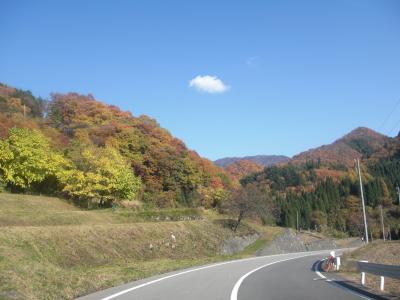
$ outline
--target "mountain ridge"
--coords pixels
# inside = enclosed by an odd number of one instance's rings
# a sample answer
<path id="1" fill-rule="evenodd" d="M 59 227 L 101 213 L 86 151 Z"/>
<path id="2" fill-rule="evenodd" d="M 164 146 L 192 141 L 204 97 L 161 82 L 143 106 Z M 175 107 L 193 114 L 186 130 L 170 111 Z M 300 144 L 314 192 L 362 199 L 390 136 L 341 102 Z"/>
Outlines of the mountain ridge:
<path id="1" fill-rule="evenodd" d="M 290 158 L 286 156 L 282 155 L 253 155 L 255 156 L 233 157 L 226 157 L 218 159 L 212 162 L 216 165 L 221 167 L 225 167 L 237 161 L 251 161 L 256 163 L 264 167 L 269 166 L 280 163 L 286 161 L 288 161 Z"/>
<path id="2" fill-rule="evenodd" d="M 353 165 L 354 159 L 357 158 L 368 158 L 372 156 L 378 156 L 387 150 L 391 142 L 391 138 L 378 132 L 366 127 L 358 127 L 329 144 L 324 145 L 304 151 L 296 155 L 294 155 L 290 161 L 292 163 L 304 163 L 308 161 L 319 161 L 325 164 L 342 164 L 348 166 Z"/>
<path id="3" fill-rule="evenodd" d="M 372 156 L 381 156 L 386 154 L 382 154 L 391 142 L 392 138 L 366 127 L 358 127 L 329 144 L 323 145 L 303 151 L 295 155 L 291 158 L 283 155 L 261 155 L 237 157 L 227 157 L 215 160 L 213 163 L 218 166 L 222 167 L 226 169 L 233 164 L 242 161 L 250 161 L 264 167 L 272 166 L 277 164 L 294 163 L 294 164 L 305 163 L 308 161 L 319 161 L 324 164 L 340 164 L 348 166 L 352 165 L 355 158 L 368 158 Z"/>

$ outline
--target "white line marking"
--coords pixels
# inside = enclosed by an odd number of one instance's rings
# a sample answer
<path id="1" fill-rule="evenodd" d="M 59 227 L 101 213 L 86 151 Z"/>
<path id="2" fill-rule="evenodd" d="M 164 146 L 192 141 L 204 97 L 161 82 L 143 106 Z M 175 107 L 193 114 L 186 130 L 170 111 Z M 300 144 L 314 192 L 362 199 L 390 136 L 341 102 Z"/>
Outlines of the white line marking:
<path id="1" fill-rule="evenodd" d="M 315 270 L 314 270 L 317 275 L 323 279 L 326 279 L 327 282 L 330 282 L 336 286 L 350 293 L 363 299 L 369 300 L 373 300 L 373 298 L 370 298 L 357 292 L 343 286 L 336 282 L 335 283 L 335 279 L 331 280 L 332 279 L 327 279 L 327 277 L 323 275 L 318 271 L 318 266 L 326 259 L 322 259 L 315 268 Z"/>
<path id="2" fill-rule="evenodd" d="M 280 254 L 274 255 L 258 257 L 254 257 L 245 259 L 236 260 L 205 266 L 181 272 L 157 279 L 126 289 L 106 297 L 100 300 L 108 300 L 113 299 L 122 295 L 141 288 L 161 281 L 172 278 L 190 273 L 197 271 L 216 267 L 228 264 L 259 259 L 270 257 L 273 257 L 285 255 L 294 255 L 303 253 L 305 252 L 300 252 L 296 253 Z M 330 250 L 324 250 L 318 251 L 307 252 L 308 254 L 290 259 L 298 258 L 326 253 Z M 282 262 L 278 261 L 274 263 Z M 285 259 L 284 261 L 289 259 Z"/>
<path id="3" fill-rule="evenodd" d="M 320 278 L 325 279 L 327 278 L 318 271 L 318 267 L 315 267 L 315 272 Z M 325 259 L 321 260 L 320 261 L 318 264 L 318 266 L 322 263 Z"/>
<path id="4" fill-rule="evenodd" d="M 318 253 L 312 253 L 314 254 L 309 254 L 281 260 L 269 263 L 252 270 L 244 275 L 238 280 L 234 286 L 233 291 L 232 289 L 230 300 L 237 300 L 238 293 L 240 286 L 242 283 L 248 276 L 261 269 L 281 262 L 292 260 L 306 257 L 315 255 Z M 328 251 L 321 251 L 319 252 L 325 253 Z"/>

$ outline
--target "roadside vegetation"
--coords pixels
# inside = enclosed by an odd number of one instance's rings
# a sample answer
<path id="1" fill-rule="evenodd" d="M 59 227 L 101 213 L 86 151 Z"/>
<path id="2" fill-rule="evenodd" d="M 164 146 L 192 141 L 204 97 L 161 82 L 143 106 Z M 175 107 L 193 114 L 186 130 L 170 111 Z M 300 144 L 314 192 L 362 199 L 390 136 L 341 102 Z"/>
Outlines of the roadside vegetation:
<path id="1" fill-rule="evenodd" d="M 375 263 L 393 265 L 400 265 L 400 258 L 399 254 L 400 248 L 400 241 L 388 241 L 384 242 L 380 240 L 371 243 L 351 252 L 344 253 L 342 257 L 342 263 L 340 275 L 346 279 L 358 284 L 360 284 L 360 274 L 357 270 L 356 261 L 365 260 L 371 263 Z M 385 291 L 390 294 L 400 296 L 400 280 L 385 277 Z M 366 274 L 366 286 L 371 289 L 379 293 L 380 277 L 372 274 Z"/>

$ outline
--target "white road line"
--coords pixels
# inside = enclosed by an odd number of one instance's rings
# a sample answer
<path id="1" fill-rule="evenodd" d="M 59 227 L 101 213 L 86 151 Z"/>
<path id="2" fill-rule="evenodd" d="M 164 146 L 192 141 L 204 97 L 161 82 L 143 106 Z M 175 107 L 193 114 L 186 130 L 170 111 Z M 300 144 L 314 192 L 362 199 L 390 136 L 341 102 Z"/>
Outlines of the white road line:
<path id="1" fill-rule="evenodd" d="M 161 281 L 179 276 L 193 272 L 206 269 L 215 267 L 231 263 L 236 261 L 231 261 L 227 262 L 211 265 L 189 270 L 164 277 L 144 283 L 140 285 L 124 290 L 101 299 L 102 300 L 109 300 L 130 292 L 141 288 Z"/>
<path id="2" fill-rule="evenodd" d="M 315 272 L 319 277 L 323 279 L 327 279 L 326 277 L 319 272 L 317 267 L 315 267 Z M 318 266 L 322 263 L 325 259 L 321 260 L 320 261 L 318 264 Z"/>
<path id="3" fill-rule="evenodd" d="M 317 255 L 319 253 L 311 253 L 313 254 L 309 254 L 281 260 L 269 263 L 257 268 L 252 270 L 241 277 L 236 283 L 231 293 L 230 300 L 237 300 L 238 293 L 240 286 L 242 283 L 248 276 L 261 269 L 278 263 L 291 260 L 302 258 L 309 256 Z M 325 253 L 328 251 L 324 250 L 326 251 L 320 251 L 320 253 Z"/>
<path id="4" fill-rule="evenodd" d="M 328 282 L 330 282 L 336 286 L 346 291 L 363 299 L 369 300 L 373 300 L 373 298 L 370 298 L 357 292 L 343 286 L 334 281 L 336 280 L 327 279 L 327 277 L 321 274 L 318 270 L 318 268 L 325 259 L 321 260 L 320 261 L 314 270 L 317 275 Z"/>
<path id="5" fill-rule="evenodd" d="M 259 257 L 255 257 L 244 259 L 225 262 L 201 267 L 185 271 L 167 276 L 154 280 L 126 289 L 106 297 L 105 297 L 100 300 L 110 300 L 130 292 L 152 284 L 168 279 L 183 275 L 197 271 L 207 269 L 238 262 L 249 261 L 269 257 L 273 257 L 285 255 L 286 254 L 278 254 L 276 255 L 265 256 Z M 306 252 L 309 254 L 293 258 L 283 260 L 268 264 L 268 265 L 280 262 L 288 260 L 293 259 L 309 256 L 316 255 L 327 252 L 327 250 L 322 250 L 324 251 L 320 251 Z M 286 255 L 294 255 L 303 253 L 305 252 L 300 252 L 296 253 L 289 253 Z M 267 265 L 263 266 L 263 267 L 267 266 Z M 232 300 L 232 294 L 231 297 Z"/>

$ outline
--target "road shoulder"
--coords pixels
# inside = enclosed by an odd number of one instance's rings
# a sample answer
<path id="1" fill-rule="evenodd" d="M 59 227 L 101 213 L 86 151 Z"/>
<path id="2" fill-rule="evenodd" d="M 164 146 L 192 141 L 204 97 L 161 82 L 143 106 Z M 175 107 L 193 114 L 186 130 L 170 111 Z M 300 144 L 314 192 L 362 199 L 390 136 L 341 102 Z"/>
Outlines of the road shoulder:
<path id="1" fill-rule="evenodd" d="M 341 276 L 336 272 L 324 272 L 321 267 L 323 261 L 319 261 L 314 265 L 314 269 L 318 276 L 322 275 L 324 280 L 331 282 L 340 286 L 352 292 L 356 293 L 369 299 L 387 300 L 391 300 L 400 299 L 396 296 L 386 293 L 378 292 L 367 287 L 350 280 L 346 279 L 342 276 Z"/>

